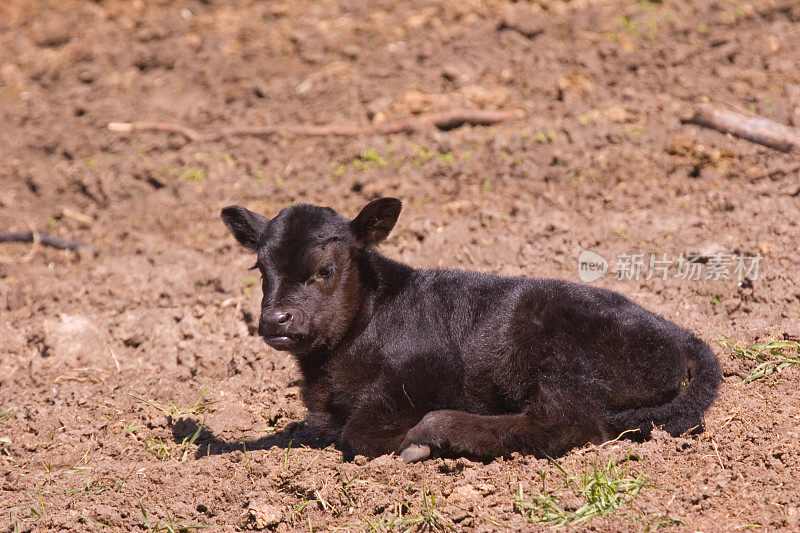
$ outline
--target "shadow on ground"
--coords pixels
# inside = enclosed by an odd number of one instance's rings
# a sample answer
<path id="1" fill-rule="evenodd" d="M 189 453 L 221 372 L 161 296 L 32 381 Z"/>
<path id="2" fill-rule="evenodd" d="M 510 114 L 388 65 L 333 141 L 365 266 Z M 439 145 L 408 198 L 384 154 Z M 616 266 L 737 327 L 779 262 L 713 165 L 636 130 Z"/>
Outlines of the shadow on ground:
<path id="1" fill-rule="evenodd" d="M 176 421 L 172 424 L 173 439 L 177 444 L 191 438 L 199 429 L 199 433 L 193 442 L 199 447 L 194 455 L 197 459 L 210 455 L 218 455 L 244 449 L 248 451 L 257 450 L 266 450 L 273 447 L 286 448 L 308 447 L 318 449 L 326 448 L 333 443 L 329 440 L 322 439 L 312 434 L 305 422 L 295 422 L 290 424 L 282 430 L 255 440 L 226 441 L 217 436 L 208 428 L 202 425 L 193 418 L 183 418 Z"/>

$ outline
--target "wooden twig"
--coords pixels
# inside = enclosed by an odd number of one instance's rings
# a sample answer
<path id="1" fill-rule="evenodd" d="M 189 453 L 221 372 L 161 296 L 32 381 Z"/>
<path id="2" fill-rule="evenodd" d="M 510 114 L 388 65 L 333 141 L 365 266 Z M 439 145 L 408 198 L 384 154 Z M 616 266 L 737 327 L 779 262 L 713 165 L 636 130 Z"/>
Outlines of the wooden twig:
<path id="1" fill-rule="evenodd" d="M 101 252 L 97 249 L 81 243 L 66 240 L 34 232 L 17 232 L 15 233 L 0 233 L 0 242 L 23 242 L 39 244 L 61 249 L 76 250 L 80 248 L 87 248 L 91 250 L 97 255 Z"/>
<path id="2" fill-rule="evenodd" d="M 763 117 L 743 114 L 735 111 L 718 108 L 708 105 L 703 105 L 690 117 L 680 121 L 685 124 L 693 124 L 717 130 L 726 133 L 787 153 L 792 152 L 800 154 L 800 130 L 784 125 Z"/>
<path id="3" fill-rule="evenodd" d="M 519 109 L 496 111 L 458 109 L 448 111 L 417 116 L 376 125 L 365 126 L 309 125 L 288 125 L 241 127 L 226 128 L 213 133 L 203 133 L 179 124 L 155 122 L 135 122 L 129 123 L 113 122 L 108 124 L 108 129 L 117 132 L 152 131 L 170 132 L 182 135 L 189 141 L 198 142 L 216 141 L 227 137 L 244 136 L 258 136 L 265 137 L 275 135 L 310 136 L 335 136 L 386 135 L 400 133 L 409 133 L 430 127 L 435 127 L 441 130 L 450 130 L 466 124 L 477 125 L 489 125 L 521 118 L 526 114 Z"/>
<path id="4" fill-rule="evenodd" d="M 130 123 L 112 122 L 107 125 L 109 130 L 117 132 L 150 131 L 177 133 L 182 135 L 191 141 L 201 140 L 204 136 L 193 129 L 176 124 L 169 123 L 147 122 L 136 122 Z"/>

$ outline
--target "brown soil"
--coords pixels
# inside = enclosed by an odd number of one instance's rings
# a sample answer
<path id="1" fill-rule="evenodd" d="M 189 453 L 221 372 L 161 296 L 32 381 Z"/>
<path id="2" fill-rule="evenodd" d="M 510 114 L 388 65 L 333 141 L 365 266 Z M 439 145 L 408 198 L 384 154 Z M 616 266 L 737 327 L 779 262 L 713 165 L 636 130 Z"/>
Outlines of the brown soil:
<path id="1" fill-rule="evenodd" d="M 387 527 L 402 512 L 406 528 L 423 519 L 464 530 L 535 529 L 513 497 L 521 486 L 526 499 L 554 490 L 562 510 L 583 505 L 556 464 L 519 456 L 487 463 L 436 459 L 409 466 L 392 456 L 343 464 L 339 451 L 304 446 L 297 370 L 290 356 L 268 349 L 252 331 L 259 298 L 249 256 L 229 237 L 217 213 L 234 202 L 270 215 L 293 201 L 324 204 L 351 215 L 368 200 L 384 194 L 402 198 L 406 207 L 384 253 L 417 266 L 438 266 L 577 280 L 576 258 L 583 249 L 595 250 L 611 261 L 621 254 L 739 253 L 763 255 L 757 280 L 603 279 L 594 283 L 620 291 L 711 342 L 723 362 L 726 382 L 702 436 L 675 440 L 663 434 L 644 444 L 625 441 L 574 451 L 559 461 L 575 477 L 621 457 L 628 476 L 645 475 L 651 483 L 614 513 L 573 527 L 603 530 L 640 530 L 659 527 L 709 531 L 749 527 L 800 530 L 799 373 L 794 365 L 759 381 L 743 382 L 753 365 L 713 341 L 722 334 L 744 345 L 800 332 L 800 194 L 796 158 L 678 121 L 706 100 L 755 112 L 800 127 L 800 4 L 793 0 L 633 3 L 620 0 L 423 2 L 200 0 L 5 0 L 0 3 L 0 224 L 3 231 L 36 231 L 100 247 L 101 256 L 21 243 L 0 245 L 0 414 L 0 499 L 0 530 L 150 530 L 207 525 L 215 530 L 251 528 L 286 530 Z M 118 134 L 104 129 L 108 121 L 173 121 L 207 132 L 230 125 L 315 124 L 362 125 L 455 108 L 526 110 L 527 118 L 494 126 L 351 138 L 238 138 L 210 143 L 188 143 L 181 136 L 159 133 Z"/>

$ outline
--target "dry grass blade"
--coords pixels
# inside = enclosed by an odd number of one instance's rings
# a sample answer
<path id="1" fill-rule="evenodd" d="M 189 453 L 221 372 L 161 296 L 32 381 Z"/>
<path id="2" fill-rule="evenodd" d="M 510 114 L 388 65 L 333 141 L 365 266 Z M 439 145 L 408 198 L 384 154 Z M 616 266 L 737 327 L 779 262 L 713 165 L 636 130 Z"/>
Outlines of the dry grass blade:
<path id="1" fill-rule="evenodd" d="M 739 346 L 739 343 L 724 335 L 715 340 L 722 346 L 732 351 L 737 357 L 758 363 L 744 379 L 745 383 L 764 378 L 776 373 L 780 373 L 784 369 L 794 365 L 800 364 L 800 342 L 795 340 L 778 340 L 766 343 L 759 343 L 750 345 L 743 348 Z M 797 353 L 797 356 L 791 356 L 786 353 Z"/>
<path id="2" fill-rule="evenodd" d="M 11 418 L 12 414 L 12 409 L 6 409 L 0 412 L 0 426 L 5 425 L 5 420 Z M 0 444 L 12 444 L 10 437 L 4 436 L 0 436 Z"/>
<path id="3" fill-rule="evenodd" d="M 174 405 L 164 406 L 154 401 L 151 401 L 135 395 L 129 395 L 134 399 L 159 411 L 169 418 L 176 418 L 183 415 L 201 414 L 207 411 L 209 407 L 217 403 L 217 400 L 206 400 L 204 399 L 209 389 L 213 383 L 213 378 L 201 391 L 199 396 L 195 403 L 189 407 L 185 408 L 179 408 Z"/>

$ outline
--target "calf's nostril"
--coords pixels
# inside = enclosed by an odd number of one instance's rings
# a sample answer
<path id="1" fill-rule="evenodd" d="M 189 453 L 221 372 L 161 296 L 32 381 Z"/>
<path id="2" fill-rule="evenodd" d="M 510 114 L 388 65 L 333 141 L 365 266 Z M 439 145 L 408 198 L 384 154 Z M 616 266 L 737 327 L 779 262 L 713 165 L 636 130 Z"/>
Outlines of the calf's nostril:
<path id="1" fill-rule="evenodd" d="M 288 313 L 280 313 L 278 316 L 278 323 L 282 325 L 286 324 L 292 320 L 292 314 L 287 312 Z"/>

